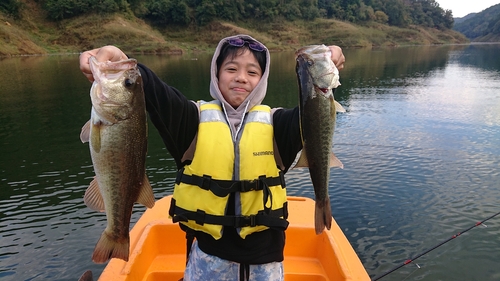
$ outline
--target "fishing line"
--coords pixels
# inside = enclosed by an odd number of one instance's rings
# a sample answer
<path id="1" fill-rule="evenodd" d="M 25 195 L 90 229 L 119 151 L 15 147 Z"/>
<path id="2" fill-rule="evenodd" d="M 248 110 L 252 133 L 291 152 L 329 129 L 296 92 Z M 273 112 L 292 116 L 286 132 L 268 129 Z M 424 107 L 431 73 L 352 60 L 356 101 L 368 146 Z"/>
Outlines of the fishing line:
<path id="1" fill-rule="evenodd" d="M 415 269 L 410 273 L 402 280 L 400 281 L 404 281 L 411 277 L 412 275 L 420 269 L 425 266 L 415 262 L 411 262 L 415 265 Z M 454 248 L 452 247 L 448 247 L 448 248 L 442 251 L 437 257 L 438 257 L 445 254 L 452 249 Z M 466 243 L 464 242 L 470 240 L 472 236 L 470 235 L 468 236 L 464 236 L 464 238 L 462 238 L 462 243 Z"/>
<path id="2" fill-rule="evenodd" d="M 437 244 L 431 248 L 417 255 L 416 256 L 405 261 L 401 264 L 397 266 L 383 274 L 377 277 L 375 277 L 370 281 L 375 281 L 380 279 L 397 270 L 410 263 L 411 263 L 422 256 L 434 250 L 452 240 L 459 237 L 460 236 L 470 230 L 480 225 L 484 225 L 485 227 L 487 226 L 483 223 L 495 217 L 500 214 L 500 212 L 497 213 L 487 218 L 482 221 L 478 222 L 470 227 L 464 230 Z"/>
<path id="3" fill-rule="evenodd" d="M 402 280 L 403 281 L 404 281 L 408 279 L 409 277 L 410 279 L 410 276 L 414 273 L 419 269 L 420 269 L 420 266 L 417 264 L 416 263 L 417 267 L 409 274 L 407 274 L 409 275 Z"/>

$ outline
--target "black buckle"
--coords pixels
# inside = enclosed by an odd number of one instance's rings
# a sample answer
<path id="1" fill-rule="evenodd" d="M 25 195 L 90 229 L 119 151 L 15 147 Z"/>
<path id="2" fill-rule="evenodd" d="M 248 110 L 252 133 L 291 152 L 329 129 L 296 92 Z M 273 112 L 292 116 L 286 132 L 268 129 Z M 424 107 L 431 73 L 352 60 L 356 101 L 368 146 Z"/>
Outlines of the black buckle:
<path id="1" fill-rule="evenodd" d="M 256 215 L 252 215 L 248 216 L 243 216 L 241 217 L 243 221 L 243 226 L 247 226 L 254 227 L 257 225 L 256 222 Z"/>
<path id="2" fill-rule="evenodd" d="M 249 181 L 242 181 L 242 191 L 254 191 L 259 190 L 259 185 L 261 184 L 260 180 L 253 180 Z M 247 183 L 245 188 L 243 183 Z"/>
<path id="3" fill-rule="evenodd" d="M 181 182 L 181 181 L 184 171 L 184 167 L 183 167 L 177 171 L 177 173 L 175 182 L 178 186 Z"/>
<path id="4" fill-rule="evenodd" d="M 210 190 L 211 183 L 212 179 L 212 177 L 208 175 L 203 175 L 202 178 L 202 182 L 200 187 L 206 190 Z"/>

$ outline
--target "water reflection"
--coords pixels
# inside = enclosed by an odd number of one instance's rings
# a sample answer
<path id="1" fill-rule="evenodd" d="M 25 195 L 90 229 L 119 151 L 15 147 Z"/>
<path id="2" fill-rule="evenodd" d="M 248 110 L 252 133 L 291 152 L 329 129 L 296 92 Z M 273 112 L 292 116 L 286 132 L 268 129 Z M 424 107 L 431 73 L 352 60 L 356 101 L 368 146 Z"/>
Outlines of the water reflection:
<path id="1" fill-rule="evenodd" d="M 335 96 L 347 108 L 347 113 L 339 114 L 334 140 L 334 151 L 345 165 L 345 169 L 332 169 L 330 192 L 333 214 L 371 275 L 378 275 L 497 211 L 500 194 L 498 183 L 500 160 L 500 90 L 498 45 L 408 47 L 376 50 L 356 49 L 345 50 L 348 63 L 341 73 L 341 85 Z M 90 101 L 88 94 L 90 86 L 78 69 L 78 59 L 76 55 L 0 59 L 0 75 L 4 78 L 0 92 L 0 233 L 0 278 L 7 280 L 75 280 L 88 268 L 98 274 L 104 266 L 93 264 L 90 259 L 93 248 L 106 223 L 104 214 L 95 213 L 84 206 L 82 196 L 93 175 L 88 147 L 79 140 L 80 128 L 89 119 Z M 494 280 L 500 278 L 494 258 L 500 246 L 500 222 L 492 220 L 489 227 L 474 229 L 453 242 L 419 259 L 420 271 L 409 265 L 383 280 Z M 192 99 L 209 99 L 209 69 L 211 54 L 188 56 L 137 56 L 137 58 Z M 269 93 L 264 102 L 274 106 L 294 107 L 297 103 L 297 83 L 294 71 L 295 64 L 293 52 L 272 53 Z M 157 199 L 171 193 L 175 174 L 175 164 L 154 130 L 150 125 L 147 171 Z M 296 169 L 286 174 L 290 195 L 315 196 L 306 170 Z M 145 207 L 136 206 L 132 221 L 136 221 Z"/>
<path id="2" fill-rule="evenodd" d="M 451 60 L 452 59 L 458 62 L 462 65 L 470 66 L 476 68 L 480 68 L 488 71 L 492 71 L 492 74 L 498 73 L 500 70 L 500 60 L 498 57 L 498 43 L 477 43 L 469 46 L 465 49 L 460 52 L 456 52 L 452 54 Z"/>
<path id="3" fill-rule="evenodd" d="M 449 59 L 443 59 L 440 46 L 426 56 L 436 63 L 423 62 L 409 68 L 406 74 L 398 75 L 396 70 L 392 70 L 390 75 L 372 79 L 369 87 L 355 85 L 356 80 L 348 79 L 349 96 L 346 102 L 349 113 L 342 122 L 347 130 L 345 137 L 342 128 L 335 137 L 339 153 L 348 153 L 347 158 L 356 160 L 341 173 L 350 180 L 344 186 L 359 187 L 353 194 L 354 202 L 342 206 L 358 206 L 359 214 L 352 215 L 366 226 L 345 230 L 358 243 L 358 252 L 369 272 L 380 274 L 457 232 L 474 224 L 476 220 L 483 218 L 496 211 L 493 202 L 500 197 L 494 180 L 498 178 L 499 148 L 496 141 L 500 135 L 498 103 L 499 79 L 478 59 L 475 65 L 464 67 L 459 59 L 461 53 L 466 55 L 477 50 L 461 47 L 449 51 Z M 411 275 L 415 267 L 402 269 L 384 280 L 400 280 L 406 278 L 413 280 L 493 280 L 493 276 L 498 276 L 491 261 L 482 261 L 480 267 L 486 270 L 478 275 L 467 274 L 474 264 L 462 248 L 470 248 L 469 242 L 477 245 L 484 252 L 493 243 L 483 241 L 495 239 L 499 229 L 489 232 L 483 231 L 474 234 L 470 241 L 457 241 L 458 246 L 445 248 L 423 257 L 418 261 L 426 265 L 423 270 Z M 468 266 L 460 267 L 455 259 L 449 261 L 450 256 L 467 260 Z M 365 69 L 355 69 L 351 72 L 361 76 Z M 359 204 L 359 200 L 364 201 L 370 205 Z M 447 276 L 442 279 L 436 276 Z M 345 223 L 349 225 L 347 217 Z"/>

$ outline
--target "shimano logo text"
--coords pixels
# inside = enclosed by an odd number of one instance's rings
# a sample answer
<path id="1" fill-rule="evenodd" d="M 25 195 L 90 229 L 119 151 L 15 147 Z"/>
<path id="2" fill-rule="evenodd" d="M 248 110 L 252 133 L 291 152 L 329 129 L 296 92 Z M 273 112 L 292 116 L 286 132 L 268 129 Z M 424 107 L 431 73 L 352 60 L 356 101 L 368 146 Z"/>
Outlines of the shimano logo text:
<path id="1" fill-rule="evenodd" d="M 263 156 L 274 155 L 273 151 L 262 151 L 258 152 L 253 152 L 253 156 Z"/>

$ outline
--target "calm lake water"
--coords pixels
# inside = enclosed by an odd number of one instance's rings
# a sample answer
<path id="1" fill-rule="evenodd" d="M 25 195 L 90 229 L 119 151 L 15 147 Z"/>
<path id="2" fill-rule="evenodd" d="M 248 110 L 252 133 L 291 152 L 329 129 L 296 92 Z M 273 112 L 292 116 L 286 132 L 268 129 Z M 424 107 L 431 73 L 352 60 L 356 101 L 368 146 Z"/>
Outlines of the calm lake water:
<path id="1" fill-rule="evenodd" d="M 332 169 L 330 191 L 333 215 L 347 236 L 371 277 L 378 276 L 457 233 L 500 211 L 500 45 L 466 45 L 462 46 L 436 46 L 365 50 L 361 49 L 345 50 L 347 62 L 336 97 L 348 111 L 339 115 L 334 140 L 334 151 L 345 166 L 344 170 Z M 78 70 L 78 55 L 6 58 L 0 60 L 0 194 L 0 280 L 76 280 L 85 270 L 91 269 L 97 277 L 105 266 L 92 264 L 92 251 L 106 223 L 104 214 L 93 212 L 84 205 L 82 197 L 93 176 L 93 172 L 88 146 L 79 141 L 80 129 L 90 116 L 89 83 Z M 411 263 L 381 280 L 500 280 L 500 216 L 425 255 Z M 208 87 L 210 55 L 193 56 L 136 56 L 147 65 L 191 99 L 209 99 Z M 265 103 L 274 106 L 293 107 L 297 105 L 297 88 L 293 53 L 272 53 L 270 85 Z M 172 193 L 176 166 L 151 125 L 147 169 L 157 199 Z M 307 170 L 297 169 L 287 173 L 289 194 L 315 198 Z M 143 206 L 136 206 L 132 219 L 134 223 L 144 210 Z"/>

